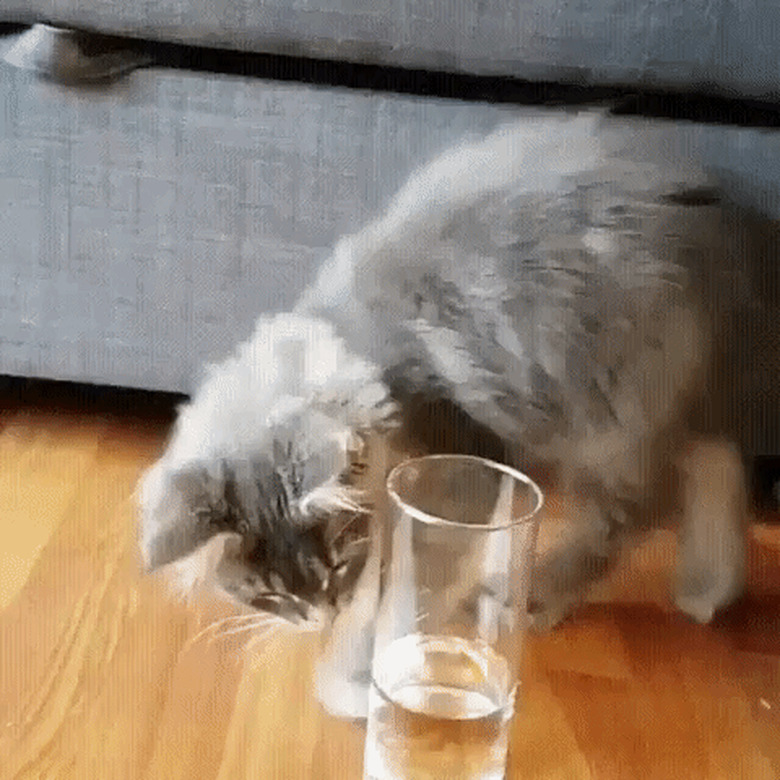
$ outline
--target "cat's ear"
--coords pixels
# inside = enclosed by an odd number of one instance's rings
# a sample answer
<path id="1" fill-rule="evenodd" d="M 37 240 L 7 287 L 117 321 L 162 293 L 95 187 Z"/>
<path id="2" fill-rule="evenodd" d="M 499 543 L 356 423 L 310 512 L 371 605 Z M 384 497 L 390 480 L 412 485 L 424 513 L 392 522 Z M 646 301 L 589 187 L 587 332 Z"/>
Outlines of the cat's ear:
<path id="1" fill-rule="evenodd" d="M 141 515 L 141 533 L 140 546 L 145 568 L 150 571 L 189 555 L 214 536 L 226 529 L 225 482 L 224 468 L 219 461 L 209 463 L 193 462 L 173 467 L 163 457 L 144 475 L 139 485 L 138 493 Z"/>

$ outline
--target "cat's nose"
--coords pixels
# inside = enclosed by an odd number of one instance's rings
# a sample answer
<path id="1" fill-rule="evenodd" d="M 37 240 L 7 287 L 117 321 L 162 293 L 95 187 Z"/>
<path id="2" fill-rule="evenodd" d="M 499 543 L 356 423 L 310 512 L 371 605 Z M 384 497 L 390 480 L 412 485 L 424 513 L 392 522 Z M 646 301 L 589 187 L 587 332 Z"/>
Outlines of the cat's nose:
<path id="1" fill-rule="evenodd" d="M 293 533 L 288 529 L 284 535 L 258 541 L 253 553 L 258 567 L 273 590 L 282 593 L 287 593 L 313 603 L 325 599 L 327 591 L 330 585 L 333 562 L 321 527 L 317 526 Z"/>

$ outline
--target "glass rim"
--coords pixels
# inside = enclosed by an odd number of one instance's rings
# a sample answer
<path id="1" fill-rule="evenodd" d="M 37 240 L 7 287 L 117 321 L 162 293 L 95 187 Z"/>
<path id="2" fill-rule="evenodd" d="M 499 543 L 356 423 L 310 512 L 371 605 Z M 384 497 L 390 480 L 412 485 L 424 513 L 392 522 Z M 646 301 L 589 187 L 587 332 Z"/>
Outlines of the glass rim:
<path id="1" fill-rule="evenodd" d="M 406 459 L 394 467 L 389 473 L 386 480 L 386 488 L 396 506 L 416 519 L 429 525 L 468 529 L 481 532 L 489 532 L 508 529 L 534 520 L 544 505 L 544 494 L 536 482 L 527 475 L 505 464 L 478 456 L 457 454 L 432 454 Z M 466 523 L 450 520 L 427 513 L 405 502 L 392 485 L 402 470 L 421 462 L 434 460 L 470 461 L 504 473 L 530 488 L 535 498 L 535 504 L 530 512 L 504 523 L 489 525 L 482 523 Z"/>

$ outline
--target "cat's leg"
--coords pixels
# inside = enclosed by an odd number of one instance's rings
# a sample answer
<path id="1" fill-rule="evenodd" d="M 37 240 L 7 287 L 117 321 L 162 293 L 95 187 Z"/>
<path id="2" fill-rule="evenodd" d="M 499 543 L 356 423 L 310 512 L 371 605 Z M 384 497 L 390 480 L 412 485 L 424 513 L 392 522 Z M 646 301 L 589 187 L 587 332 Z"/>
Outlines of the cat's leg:
<path id="1" fill-rule="evenodd" d="M 618 545 L 615 529 L 616 523 L 599 500 L 570 497 L 564 503 L 563 511 L 559 517 L 546 517 L 542 522 L 539 533 L 529 603 L 532 626 L 538 631 L 550 630 L 563 620 L 584 600 L 589 586 L 604 576 L 614 562 Z"/>
<path id="2" fill-rule="evenodd" d="M 369 689 L 376 619 L 379 606 L 381 569 L 384 545 L 388 544 L 389 499 L 385 486 L 388 471 L 402 459 L 392 446 L 390 438 L 383 432 L 373 431 L 365 439 L 361 458 L 366 467 L 361 485 L 372 508 L 369 547 L 367 558 L 350 600 L 338 613 L 331 627 L 316 670 L 316 682 L 317 694 L 322 704 L 333 714 L 340 717 L 363 718 L 367 715 Z"/>
<path id="3" fill-rule="evenodd" d="M 739 451 L 729 442 L 711 439 L 699 439 L 692 443 L 680 460 L 679 469 L 682 480 L 682 521 L 680 529 L 675 601 L 682 611 L 701 623 L 709 621 L 718 609 L 731 603 L 741 595 L 744 586 L 746 565 L 746 541 L 748 512 L 745 470 Z"/>

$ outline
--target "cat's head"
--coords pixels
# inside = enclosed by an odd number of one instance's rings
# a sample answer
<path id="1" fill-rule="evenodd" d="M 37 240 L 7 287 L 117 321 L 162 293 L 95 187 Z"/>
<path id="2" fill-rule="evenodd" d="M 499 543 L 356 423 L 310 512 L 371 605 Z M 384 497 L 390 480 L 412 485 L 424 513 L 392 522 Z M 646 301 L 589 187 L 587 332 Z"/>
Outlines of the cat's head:
<path id="1" fill-rule="evenodd" d="M 262 594 L 286 593 L 311 603 L 338 598 L 347 580 L 351 580 L 355 564 L 367 550 L 367 509 L 360 476 L 365 469 L 361 432 L 392 422 L 393 408 L 374 368 L 348 353 L 329 327 L 318 321 L 286 316 L 262 320 L 252 340 L 240 348 L 238 355 L 215 369 L 189 405 L 183 408 L 165 453 L 142 478 L 139 493 L 141 512 L 141 550 L 147 570 L 187 558 L 220 533 L 237 535 L 240 542 L 234 553 L 238 562 L 256 579 L 255 594 L 259 606 Z"/>

